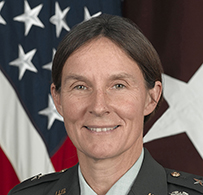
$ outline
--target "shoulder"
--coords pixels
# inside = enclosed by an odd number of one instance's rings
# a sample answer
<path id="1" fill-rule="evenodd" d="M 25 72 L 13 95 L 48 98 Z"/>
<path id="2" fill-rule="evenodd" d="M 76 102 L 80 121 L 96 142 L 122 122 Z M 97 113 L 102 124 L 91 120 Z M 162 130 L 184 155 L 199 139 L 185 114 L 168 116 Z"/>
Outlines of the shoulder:
<path id="1" fill-rule="evenodd" d="M 169 194 L 174 195 L 196 195 L 203 194 L 203 178 L 202 176 L 194 175 L 189 173 L 178 171 L 173 170 L 169 169 L 165 169 L 166 171 L 168 186 Z"/>
<path id="2" fill-rule="evenodd" d="M 65 169 L 59 172 L 56 172 L 44 175 L 40 174 L 26 180 L 16 186 L 10 191 L 8 195 L 14 195 L 12 194 L 19 195 L 29 194 L 30 195 L 35 194 L 39 195 L 46 194 L 52 189 L 54 185 L 58 184 L 61 179 L 65 176 L 67 180 L 68 177 L 71 181 L 73 173 L 77 171 L 77 169 L 75 165 L 74 167 L 73 167 L 69 169 Z"/>

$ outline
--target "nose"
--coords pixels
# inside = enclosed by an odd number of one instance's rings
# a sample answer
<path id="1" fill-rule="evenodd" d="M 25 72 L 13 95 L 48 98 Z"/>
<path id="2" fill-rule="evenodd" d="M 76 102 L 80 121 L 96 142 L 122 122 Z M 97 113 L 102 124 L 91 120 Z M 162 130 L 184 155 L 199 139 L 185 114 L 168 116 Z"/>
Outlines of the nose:
<path id="1" fill-rule="evenodd" d="M 109 114 L 110 112 L 110 110 L 108 104 L 108 100 L 107 93 L 102 90 L 98 90 L 94 92 L 93 92 L 90 104 L 89 111 L 90 114 L 94 114 L 96 116 L 102 116 L 106 114 Z"/>

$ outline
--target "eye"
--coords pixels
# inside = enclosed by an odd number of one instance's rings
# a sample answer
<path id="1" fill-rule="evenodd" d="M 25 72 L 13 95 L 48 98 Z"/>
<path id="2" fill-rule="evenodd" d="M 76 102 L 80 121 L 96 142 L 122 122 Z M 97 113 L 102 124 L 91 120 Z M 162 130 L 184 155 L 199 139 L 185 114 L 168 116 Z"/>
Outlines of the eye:
<path id="1" fill-rule="evenodd" d="M 81 90 L 86 90 L 88 88 L 83 85 L 78 85 L 74 87 L 74 89 Z"/>
<path id="2" fill-rule="evenodd" d="M 117 84 L 112 87 L 116 89 L 121 89 L 125 88 L 125 85 L 121 84 Z"/>

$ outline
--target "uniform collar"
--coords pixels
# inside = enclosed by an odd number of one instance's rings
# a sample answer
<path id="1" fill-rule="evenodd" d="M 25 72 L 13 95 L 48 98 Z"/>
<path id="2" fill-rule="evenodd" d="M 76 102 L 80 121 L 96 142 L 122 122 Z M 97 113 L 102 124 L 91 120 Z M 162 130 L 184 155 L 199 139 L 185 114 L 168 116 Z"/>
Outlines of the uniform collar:
<path id="1" fill-rule="evenodd" d="M 142 164 L 143 159 L 144 155 L 144 150 L 142 150 L 142 152 L 139 158 L 131 168 L 115 183 L 107 193 L 106 195 L 122 194 L 126 194 L 130 191 L 131 187 L 134 182 L 134 181 L 137 176 L 139 171 Z M 82 195 L 96 195 L 96 194 L 86 182 L 82 174 L 79 165 L 78 169 L 79 179 L 80 184 L 81 192 Z"/>
<path id="2" fill-rule="evenodd" d="M 165 169 L 154 160 L 146 149 L 144 151 L 144 159 L 141 168 L 133 185 L 128 195 L 149 195 L 150 193 L 156 195 L 163 195 L 167 194 L 167 180 L 166 176 Z M 66 190 L 66 191 L 65 195 L 80 195 L 80 188 L 78 174 L 78 165 L 75 166 L 67 170 L 63 175 L 58 181 L 49 193 L 48 195 L 59 194 L 61 193 L 57 193 L 55 192 L 59 192 L 64 189 Z"/>

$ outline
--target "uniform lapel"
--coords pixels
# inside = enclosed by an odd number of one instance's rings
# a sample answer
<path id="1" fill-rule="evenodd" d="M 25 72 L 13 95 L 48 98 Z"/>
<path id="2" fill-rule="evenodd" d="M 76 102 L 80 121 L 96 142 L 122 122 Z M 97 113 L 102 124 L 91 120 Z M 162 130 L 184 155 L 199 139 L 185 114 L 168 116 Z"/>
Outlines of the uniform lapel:
<path id="1" fill-rule="evenodd" d="M 151 192 L 151 195 L 166 195 L 167 193 L 167 183 L 165 169 L 154 160 L 146 149 L 145 148 L 145 153 L 143 163 L 139 173 L 128 195 L 150 195 Z"/>
<path id="2" fill-rule="evenodd" d="M 47 195 L 80 195 L 79 179 L 78 176 L 78 165 L 77 165 L 73 167 L 64 172 L 62 176 L 58 181 L 52 188 Z"/>
<path id="3" fill-rule="evenodd" d="M 166 176 L 165 169 L 154 160 L 146 149 L 145 148 L 145 153 L 143 163 L 139 173 L 128 195 L 151 195 L 162 195 L 166 195 L 167 193 L 167 181 Z M 77 165 L 72 168 L 66 171 L 58 181 L 52 188 L 47 195 L 80 195 L 80 191 L 78 173 L 78 165 Z"/>

